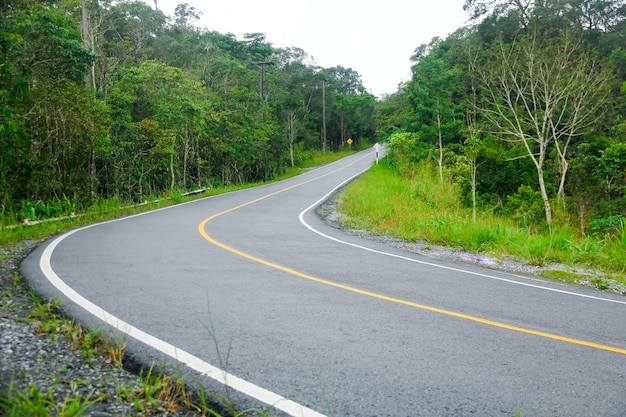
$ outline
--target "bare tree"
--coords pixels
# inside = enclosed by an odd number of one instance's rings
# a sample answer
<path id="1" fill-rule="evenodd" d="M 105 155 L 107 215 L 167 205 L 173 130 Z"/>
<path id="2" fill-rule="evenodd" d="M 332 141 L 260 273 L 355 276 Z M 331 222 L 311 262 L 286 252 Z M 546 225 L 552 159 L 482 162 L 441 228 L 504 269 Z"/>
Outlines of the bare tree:
<path id="1" fill-rule="evenodd" d="M 286 115 L 287 129 L 287 135 L 289 146 L 291 166 L 294 167 L 295 165 L 294 148 L 295 140 L 296 140 L 299 128 L 299 119 L 297 114 L 295 110 L 288 110 Z"/>
<path id="2" fill-rule="evenodd" d="M 469 163 L 470 173 L 470 182 L 472 201 L 472 219 L 475 224 L 477 220 L 477 189 L 478 159 L 480 151 L 481 141 L 480 136 L 481 132 L 476 122 L 469 113 L 466 117 L 467 129 L 467 137 L 464 143 L 465 154 Z"/>
<path id="3" fill-rule="evenodd" d="M 521 144 L 535 165 L 547 223 L 552 224 L 552 212 L 544 175 L 545 162 L 552 145 L 557 149 L 560 161 L 561 171 L 559 194 L 562 195 L 567 171 L 567 152 L 571 140 L 580 135 L 597 120 L 598 109 L 603 106 L 608 76 L 586 52 L 578 39 L 566 35 L 560 38 L 542 42 L 532 35 L 511 45 L 497 44 L 492 51 L 491 59 L 479 71 L 486 100 L 481 112 L 495 128 L 495 133 L 507 141 Z"/>

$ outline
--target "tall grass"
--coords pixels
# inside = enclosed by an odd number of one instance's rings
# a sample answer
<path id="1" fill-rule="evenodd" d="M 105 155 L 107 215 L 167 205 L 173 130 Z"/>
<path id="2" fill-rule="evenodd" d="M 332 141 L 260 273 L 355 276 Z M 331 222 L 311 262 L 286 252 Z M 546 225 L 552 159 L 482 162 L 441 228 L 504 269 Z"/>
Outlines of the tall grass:
<path id="1" fill-rule="evenodd" d="M 487 212 L 480 213 L 475 223 L 472 218 L 471 210 L 461 204 L 461 192 L 457 186 L 446 182 L 442 183 L 427 164 L 413 171 L 410 178 L 402 176 L 389 165 L 385 159 L 368 172 L 346 187 L 339 208 L 346 216 L 345 224 L 350 227 L 365 229 L 411 241 L 424 241 L 434 244 L 458 248 L 471 252 L 483 253 L 499 258 L 510 255 L 536 265 L 555 263 L 592 268 L 611 274 L 613 279 L 626 283 L 626 231 L 623 227 L 615 233 L 582 237 L 576 229 L 567 225 L 558 225 L 548 229 L 529 226 L 523 227 L 513 220 Z"/>

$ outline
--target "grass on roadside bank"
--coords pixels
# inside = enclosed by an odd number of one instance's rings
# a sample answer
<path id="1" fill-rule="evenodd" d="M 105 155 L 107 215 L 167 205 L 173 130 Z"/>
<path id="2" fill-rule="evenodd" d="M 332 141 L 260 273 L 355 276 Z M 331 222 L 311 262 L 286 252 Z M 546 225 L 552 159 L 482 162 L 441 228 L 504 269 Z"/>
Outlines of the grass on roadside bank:
<path id="1" fill-rule="evenodd" d="M 178 190 L 172 191 L 160 196 L 147 197 L 144 202 L 140 203 L 125 202 L 115 198 L 109 199 L 99 199 L 92 202 L 89 207 L 79 208 L 73 204 L 60 202 L 57 204 L 49 203 L 28 204 L 27 206 L 42 206 L 58 208 L 44 211 L 51 214 L 52 219 L 45 216 L 32 214 L 26 212 L 0 218 L 0 248 L 26 240 L 41 240 L 70 229 L 90 224 L 161 208 L 179 203 L 254 187 L 265 183 L 261 182 L 206 189 L 196 194 L 185 195 L 185 192 Z M 350 155 L 356 151 L 349 150 L 322 154 L 316 153 L 296 167 L 290 167 L 280 176 L 273 181 L 280 181 L 297 175 L 311 168 L 330 163 Z"/>
<path id="2" fill-rule="evenodd" d="M 92 394 L 82 395 L 72 395 L 75 391 L 74 386 L 70 391 L 60 402 L 54 397 L 57 397 L 57 389 L 53 386 L 46 391 L 42 391 L 33 384 L 25 390 L 20 390 L 15 387 L 11 381 L 7 393 L 0 396 L 0 410 L 5 417 L 21 417 L 25 416 L 42 417 L 54 415 L 61 417 L 73 417 L 83 415 L 94 404 L 102 398 L 92 398 Z"/>
<path id="3" fill-rule="evenodd" d="M 116 199 L 95 201 L 89 208 L 80 209 L 69 203 L 59 204 L 62 209 L 56 210 L 53 203 L 44 205 L 55 220 L 35 217 L 34 204 L 29 205 L 28 216 L 31 223 L 25 222 L 21 219 L 4 217 L 0 223 L 0 249 L 19 247 L 26 241 L 42 241 L 54 235 L 74 228 L 192 200 L 225 193 L 260 185 L 256 183 L 212 189 L 188 197 L 179 192 L 147 199 L 145 203 L 133 204 L 120 201 Z M 139 386 L 120 386 L 116 395 L 131 405 L 138 415 L 161 415 L 182 409 L 203 416 L 219 417 L 223 415 L 240 417 L 251 414 L 261 416 L 273 415 L 271 409 L 261 410 L 238 411 L 231 401 L 198 387 L 190 390 L 180 378 L 157 372 L 151 367 L 139 371 Z M 59 304 L 46 302 L 30 289 L 21 276 L 17 273 L 12 280 L 12 288 L 4 290 L 0 295 L 0 308 L 7 309 L 12 307 L 10 301 L 16 291 L 27 292 L 32 299 L 33 310 L 22 320 L 34 323 L 40 335 L 54 339 L 64 338 L 72 343 L 73 348 L 81 353 L 87 364 L 100 359 L 120 368 L 124 367 L 124 346 L 104 339 L 98 332 L 88 331 L 72 320 L 61 315 L 57 308 Z M 35 386 L 18 389 L 11 379 L 8 390 L 0 393 L 0 415 L 9 417 L 36 416 L 50 416 L 71 417 L 84 415 L 95 404 L 109 399 L 93 392 L 85 393 L 76 386 L 68 387 L 64 384 L 56 384 L 45 391 Z M 354 151 L 340 152 L 314 155 L 298 167 L 290 168 L 276 181 L 295 176 L 307 169 L 329 163 L 354 153 Z M 0 255 L 0 264 L 10 255 Z"/>
<path id="4" fill-rule="evenodd" d="M 345 214 L 344 222 L 348 227 L 367 230 L 392 236 L 410 241 L 424 241 L 430 244 L 458 248 L 473 253 L 482 253 L 498 259 L 510 256 L 538 266 L 561 264 L 568 266 L 567 270 L 547 271 L 544 275 L 563 280 L 578 282 L 585 280 L 594 284 L 600 289 L 607 289 L 611 280 L 626 285 L 626 230 L 622 229 L 615 234 L 582 236 L 574 228 L 558 225 L 544 231 L 531 227 L 521 227 L 514 221 L 488 212 L 479 214 L 476 223 L 472 219 L 471 209 L 461 206 L 459 189 L 452 184 L 439 182 L 437 175 L 426 167 L 417 171 L 411 179 L 400 176 L 383 158 L 382 162 L 347 186 L 342 195 L 339 210 Z M 575 271 L 582 268 L 592 270 L 584 273 Z"/>

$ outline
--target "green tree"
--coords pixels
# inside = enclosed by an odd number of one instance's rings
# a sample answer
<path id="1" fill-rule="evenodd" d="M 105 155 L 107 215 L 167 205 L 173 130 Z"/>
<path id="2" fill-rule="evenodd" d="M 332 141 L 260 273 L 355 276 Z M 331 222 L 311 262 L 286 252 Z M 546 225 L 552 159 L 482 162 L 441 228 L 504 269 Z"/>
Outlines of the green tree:
<path id="1" fill-rule="evenodd" d="M 1 196 L 3 206 L 11 206 L 16 200 L 53 197 L 77 186 L 80 181 L 74 176 L 65 176 L 63 184 L 54 179 L 50 182 L 52 174 L 72 174 L 66 169 L 69 159 L 77 157 L 76 150 L 70 145 L 80 141 L 69 123 L 75 110 L 72 100 L 66 100 L 77 92 L 76 84 L 84 85 L 84 77 L 96 56 L 82 43 L 78 22 L 71 18 L 76 9 L 70 2 L 59 2 L 54 9 L 38 2 L 19 2 L 2 8 L 0 18 L 0 62 L 2 67 L 0 85 L 0 105 L 2 112 L 0 129 L 3 135 L 3 143 L 0 147 L 0 170 L 3 174 Z"/>
<path id="2" fill-rule="evenodd" d="M 409 84 L 410 94 L 410 100 L 414 109 L 414 119 L 412 123 L 419 131 L 421 137 L 427 140 L 434 140 L 438 147 L 438 155 L 436 159 L 438 164 L 440 181 L 444 180 L 443 170 L 444 162 L 444 148 L 445 142 L 455 135 L 461 120 L 458 114 L 460 108 L 454 99 L 455 90 L 460 86 L 460 73 L 457 68 L 448 66 L 444 60 L 434 54 L 422 55 L 424 46 L 417 51 L 412 59 L 415 63 L 413 67 L 413 76 Z M 430 43 L 429 48 L 435 48 L 440 40 L 436 38 Z"/>

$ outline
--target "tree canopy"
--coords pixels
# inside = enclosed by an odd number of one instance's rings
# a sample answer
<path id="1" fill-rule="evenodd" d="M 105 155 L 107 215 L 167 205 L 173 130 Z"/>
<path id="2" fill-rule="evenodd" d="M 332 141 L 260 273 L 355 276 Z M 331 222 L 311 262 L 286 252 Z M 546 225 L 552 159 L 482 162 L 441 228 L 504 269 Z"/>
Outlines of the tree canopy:
<path id="1" fill-rule="evenodd" d="M 52 0 L 44 1 L 24 0 L 0 3 L 0 173 L 0 203 L 3 214 L 19 212 L 24 204 L 58 198 L 87 203 L 101 197 L 138 201 L 168 191 L 272 179 L 313 151 L 322 149 L 322 111 L 325 107 L 329 150 L 343 148 L 347 135 L 358 143 L 372 140 L 375 131 L 374 98 L 367 92 L 358 73 L 347 67 L 320 68 L 304 51 L 296 48 L 278 49 L 267 42 L 263 33 L 247 33 L 239 40 L 233 35 L 195 27 L 201 13 L 183 2 L 175 8 L 175 16 L 168 16 L 139 0 Z"/>

